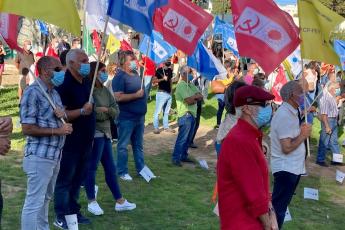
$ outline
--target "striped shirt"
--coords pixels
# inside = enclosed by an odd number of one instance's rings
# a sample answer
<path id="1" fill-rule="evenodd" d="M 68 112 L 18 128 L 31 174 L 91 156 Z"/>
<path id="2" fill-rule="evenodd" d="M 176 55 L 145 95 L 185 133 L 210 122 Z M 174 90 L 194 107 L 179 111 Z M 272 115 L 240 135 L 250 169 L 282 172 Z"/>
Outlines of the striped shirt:
<path id="1" fill-rule="evenodd" d="M 32 83 L 25 91 L 21 100 L 20 107 L 20 118 L 21 124 L 25 124 L 36 125 L 42 128 L 58 128 L 62 126 L 62 122 L 55 116 L 54 111 L 51 105 L 42 92 L 37 82 Z M 34 136 L 26 136 L 26 144 L 24 150 L 24 156 L 33 155 L 48 159 L 55 160 L 59 160 L 61 151 L 63 147 L 65 140 L 65 136 L 53 136 L 40 137 Z M 63 106 L 59 95 L 55 89 L 49 90 L 45 84 L 42 80 L 38 78 L 43 88 L 48 94 L 51 98 L 57 107 L 63 108 Z"/>
<path id="2" fill-rule="evenodd" d="M 339 112 L 336 100 L 336 98 L 330 94 L 327 90 L 323 90 L 323 95 L 320 100 L 320 114 L 323 115 L 327 115 L 328 117 L 335 118 L 337 117 Z"/>

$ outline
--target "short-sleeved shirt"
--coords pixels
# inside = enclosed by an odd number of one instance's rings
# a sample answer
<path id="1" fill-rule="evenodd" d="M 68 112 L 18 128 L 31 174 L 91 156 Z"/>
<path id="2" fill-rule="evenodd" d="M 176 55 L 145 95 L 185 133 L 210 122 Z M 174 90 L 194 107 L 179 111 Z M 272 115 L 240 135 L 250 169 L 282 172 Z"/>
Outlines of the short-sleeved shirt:
<path id="1" fill-rule="evenodd" d="M 155 75 L 157 78 L 158 79 L 163 79 L 165 74 L 166 77 L 167 75 L 167 81 L 160 81 L 158 84 L 158 89 L 162 91 L 166 92 L 170 94 L 171 92 L 171 80 L 173 76 L 173 73 L 171 68 L 166 69 L 165 68 L 163 72 L 163 68 L 158 68 Z"/>
<path id="2" fill-rule="evenodd" d="M 74 152 L 83 154 L 88 147 L 92 144 L 94 136 L 95 130 L 95 114 L 94 111 L 91 115 L 85 116 L 80 116 L 72 121 L 71 121 L 73 129 L 72 134 L 67 136 L 65 144 L 63 150 L 65 152 Z M 91 89 L 91 82 L 87 79 L 83 79 L 82 83 L 78 82 L 72 75 L 70 71 L 67 70 L 65 76 L 63 84 L 57 88 L 57 90 L 61 97 L 62 103 L 65 106 L 66 110 L 73 110 L 80 109 L 88 102 Z"/>
<path id="3" fill-rule="evenodd" d="M 18 52 L 15 61 L 17 63 L 19 63 L 19 73 L 22 74 L 24 68 L 25 68 L 29 69 L 32 64 L 34 64 L 35 60 L 34 59 L 34 55 L 30 50 L 29 53 L 28 53 L 24 51 L 22 52 Z"/>
<path id="4" fill-rule="evenodd" d="M 137 120 L 141 119 L 146 115 L 147 109 L 146 96 L 144 95 L 143 97 L 131 101 L 123 102 L 118 102 L 120 112 L 118 120 Z M 141 85 L 142 81 L 139 75 L 129 75 L 121 69 L 114 78 L 112 83 L 113 93 L 120 92 L 127 94 L 132 94 L 136 92 L 141 89 Z"/>
<path id="5" fill-rule="evenodd" d="M 58 128 L 62 126 L 62 122 L 55 116 L 54 111 L 48 100 L 44 95 L 37 82 L 35 82 L 25 90 L 22 98 L 20 104 L 20 118 L 21 124 L 25 124 L 34 125 L 38 126 L 42 128 Z M 24 151 L 25 156 L 32 155 L 53 160 L 59 160 L 60 156 L 65 140 L 65 136 L 51 136 L 41 137 L 31 136 L 27 136 Z M 63 109 L 63 106 L 59 95 L 55 89 L 48 90 L 47 86 L 39 79 L 36 80 L 39 81 L 43 88 L 51 98 L 56 106 Z"/>
<path id="6" fill-rule="evenodd" d="M 197 104 L 188 105 L 188 104 L 184 102 L 185 99 L 189 97 L 193 96 L 198 93 L 199 93 L 199 91 L 195 85 L 191 83 L 188 83 L 182 80 L 177 84 L 175 94 L 178 114 L 178 118 L 183 116 L 188 112 L 189 112 L 195 117 L 196 117 L 197 111 Z"/>
<path id="7" fill-rule="evenodd" d="M 323 95 L 320 100 L 320 112 L 321 116 L 322 114 L 326 115 L 331 118 L 335 118 L 338 116 L 339 112 L 337 105 L 336 98 L 330 94 L 327 90 L 323 90 Z"/>
<path id="8" fill-rule="evenodd" d="M 304 142 L 300 144 L 297 148 L 288 154 L 283 153 L 282 148 L 280 141 L 282 139 L 290 138 L 293 139 L 300 135 L 300 122 L 298 116 L 298 111 L 289 104 L 284 101 L 273 117 L 271 124 L 271 131 L 270 135 L 271 139 L 271 165 L 272 173 L 283 171 L 289 172 L 296 175 L 300 175 L 305 173 L 305 158 L 306 150 Z"/>

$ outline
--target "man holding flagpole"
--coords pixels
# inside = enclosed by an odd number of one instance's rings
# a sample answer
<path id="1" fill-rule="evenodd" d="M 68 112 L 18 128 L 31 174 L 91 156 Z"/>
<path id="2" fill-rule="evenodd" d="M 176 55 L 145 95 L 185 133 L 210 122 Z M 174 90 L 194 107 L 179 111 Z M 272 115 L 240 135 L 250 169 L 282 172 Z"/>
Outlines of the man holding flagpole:
<path id="1" fill-rule="evenodd" d="M 90 71 L 89 59 L 83 50 L 77 49 L 71 49 L 67 54 L 66 59 L 67 69 L 64 82 L 57 90 L 60 95 L 63 104 L 66 110 L 66 119 L 73 124 L 73 134 L 67 137 L 63 148 L 60 169 L 56 184 L 54 200 L 54 206 L 56 215 L 55 226 L 62 229 L 66 229 L 67 225 L 65 219 L 65 215 L 77 214 L 78 223 L 83 224 L 91 224 L 90 220 L 83 216 L 80 211 L 81 207 L 78 202 L 80 187 L 85 177 L 87 171 L 87 167 L 86 163 L 91 154 L 95 130 L 95 114 L 93 110 L 93 105 L 89 102 L 89 98 L 91 87 L 91 83 L 88 78 Z"/>

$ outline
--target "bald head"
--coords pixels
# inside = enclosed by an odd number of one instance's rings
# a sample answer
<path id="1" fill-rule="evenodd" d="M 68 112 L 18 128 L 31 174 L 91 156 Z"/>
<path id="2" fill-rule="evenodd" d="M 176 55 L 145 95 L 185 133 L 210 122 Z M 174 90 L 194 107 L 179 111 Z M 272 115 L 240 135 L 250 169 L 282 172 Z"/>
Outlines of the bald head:
<path id="1" fill-rule="evenodd" d="M 286 102 L 288 102 L 294 95 L 298 95 L 303 94 L 303 89 L 299 82 L 297 81 L 291 81 L 287 83 L 281 88 L 280 93 L 281 96 L 283 101 Z"/>

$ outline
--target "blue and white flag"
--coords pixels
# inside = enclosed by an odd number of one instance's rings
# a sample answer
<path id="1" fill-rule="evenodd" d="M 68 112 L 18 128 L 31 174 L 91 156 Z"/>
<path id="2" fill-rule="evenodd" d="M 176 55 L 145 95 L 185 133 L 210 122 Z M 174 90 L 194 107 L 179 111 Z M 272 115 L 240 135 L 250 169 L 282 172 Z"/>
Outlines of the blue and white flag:
<path id="1" fill-rule="evenodd" d="M 235 35 L 234 28 L 233 26 L 221 20 L 217 17 L 216 17 L 215 21 L 214 30 L 214 34 L 222 34 L 223 45 L 224 47 L 225 48 L 232 51 L 235 55 L 239 57 L 239 53 L 238 49 Z"/>
<path id="2" fill-rule="evenodd" d="M 153 31 L 151 36 L 145 35 L 139 46 L 139 48 L 140 52 L 147 56 L 153 61 L 157 64 L 159 64 L 165 61 L 169 58 L 175 53 L 178 52 L 176 48 L 165 41 L 162 36 L 159 32 Z"/>
<path id="3" fill-rule="evenodd" d="M 213 55 L 211 51 L 207 49 L 201 41 L 199 41 L 197 47 L 192 56 L 188 56 L 187 63 L 188 66 L 193 68 L 197 70 L 201 75 L 209 80 L 213 80 L 213 79 L 218 76 L 222 76 L 219 78 L 225 78 L 226 74 L 226 70 L 220 61 Z"/>
<path id="4" fill-rule="evenodd" d="M 49 30 L 47 25 L 43 22 L 39 20 L 36 21 L 36 22 L 38 25 L 42 34 L 47 35 L 49 35 Z"/>
<path id="5" fill-rule="evenodd" d="M 108 8 L 107 13 L 110 17 L 121 22 L 122 23 L 132 27 L 135 31 L 146 34 L 151 35 L 154 26 L 153 23 L 153 16 L 156 9 L 167 4 L 169 0 L 110 0 Z"/>
<path id="6" fill-rule="evenodd" d="M 341 65 L 342 65 L 342 69 L 345 70 L 345 41 L 343 40 L 335 40 L 334 43 L 334 48 L 340 59 Z"/>

